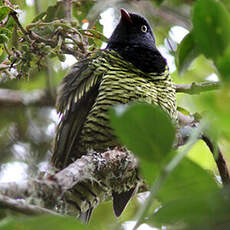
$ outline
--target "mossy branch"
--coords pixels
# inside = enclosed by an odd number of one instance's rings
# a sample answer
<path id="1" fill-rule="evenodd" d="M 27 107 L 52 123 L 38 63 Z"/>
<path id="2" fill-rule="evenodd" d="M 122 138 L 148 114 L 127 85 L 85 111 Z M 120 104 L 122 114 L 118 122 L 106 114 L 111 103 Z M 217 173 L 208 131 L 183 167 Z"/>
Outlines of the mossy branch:
<path id="1" fill-rule="evenodd" d="M 15 204 L 9 197 L 24 199 L 28 198 L 33 201 L 36 201 L 42 208 L 53 210 L 56 206 L 60 206 L 64 205 L 65 212 L 66 214 L 78 216 L 81 210 L 83 212 L 87 210 L 89 204 L 83 201 L 79 206 L 80 209 L 76 209 L 69 212 L 66 209 L 65 199 L 67 199 L 71 190 L 80 183 L 87 182 L 87 188 L 93 187 L 97 186 L 98 196 L 98 201 L 96 205 L 105 200 L 111 197 L 112 189 L 116 190 L 120 188 L 122 190 L 124 181 L 130 181 L 135 187 L 137 183 L 136 175 L 137 161 L 133 155 L 125 151 L 115 149 L 102 153 L 94 153 L 82 156 L 82 157 L 64 169 L 55 174 L 50 174 L 42 179 L 32 180 L 25 183 L 0 183 L 0 193 L 2 197 L 0 195 L 0 205 L 1 203 L 1 198 L 5 208 L 8 208 L 20 206 L 20 202 L 15 201 Z M 28 210 L 22 202 L 22 207 L 23 213 L 27 214 L 35 206 L 27 206 Z M 35 210 L 35 214 L 41 214 L 47 211 L 39 208 Z M 21 211 L 20 207 L 15 209 L 15 210 Z M 98 183 L 98 181 L 103 181 L 103 184 Z M 93 196 L 92 199 L 96 199 Z"/>
<path id="2" fill-rule="evenodd" d="M 23 214 L 28 215 L 40 215 L 44 214 L 55 215 L 59 215 L 59 216 L 61 215 L 51 210 L 37 206 L 36 205 L 28 204 L 25 202 L 21 200 L 17 200 L 4 195 L 1 195 L 0 193 L 0 207 L 6 209 Z"/>

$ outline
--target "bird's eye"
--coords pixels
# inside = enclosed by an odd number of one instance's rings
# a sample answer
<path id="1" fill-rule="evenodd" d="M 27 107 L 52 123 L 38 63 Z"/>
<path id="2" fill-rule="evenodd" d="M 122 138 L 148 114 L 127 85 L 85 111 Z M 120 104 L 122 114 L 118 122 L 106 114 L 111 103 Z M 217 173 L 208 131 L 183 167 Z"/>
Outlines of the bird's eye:
<path id="1" fill-rule="evenodd" d="M 141 27 L 141 31 L 145 33 L 148 31 L 146 30 L 148 30 L 146 25 L 142 25 Z"/>

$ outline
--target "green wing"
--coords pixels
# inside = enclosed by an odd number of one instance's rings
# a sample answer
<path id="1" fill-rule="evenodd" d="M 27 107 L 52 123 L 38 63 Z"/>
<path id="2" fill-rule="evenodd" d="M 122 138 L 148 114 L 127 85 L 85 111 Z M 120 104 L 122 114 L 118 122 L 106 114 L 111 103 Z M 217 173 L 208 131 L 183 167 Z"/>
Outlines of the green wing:
<path id="1" fill-rule="evenodd" d="M 98 90 L 101 79 L 103 75 L 103 72 L 98 70 L 97 65 L 92 64 L 93 60 L 98 57 L 98 54 L 90 58 L 81 61 L 74 65 L 70 73 L 64 78 L 59 91 L 57 101 L 57 110 L 61 117 L 61 121 L 60 121 L 56 131 L 56 136 L 54 146 L 54 150 L 51 161 L 56 168 L 61 169 L 67 166 L 71 162 L 71 158 L 74 157 L 75 159 L 80 157 L 84 153 L 79 153 L 76 148 L 80 133 L 88 113 L 93 105 L 98 94 Z"/>

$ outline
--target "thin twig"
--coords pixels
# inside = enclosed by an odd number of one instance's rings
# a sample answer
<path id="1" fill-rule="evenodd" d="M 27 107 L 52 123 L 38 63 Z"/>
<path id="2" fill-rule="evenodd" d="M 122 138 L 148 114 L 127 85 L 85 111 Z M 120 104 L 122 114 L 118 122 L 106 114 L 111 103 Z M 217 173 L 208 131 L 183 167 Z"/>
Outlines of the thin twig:
<path id="1" fill-rule="evenodd" d="M 199 94 L 199 93 L 212 90 L 216 90 L 220 88 L 221 84 L 220 82 L 204 82 L 198 83 L 194 82 L 191 84 L 176 84 L 176 92 L 179 93 L 195 94 Z"/>
<path id="2" fill-rule="evenodd" d="M 63 22 L 65 21 L 61 19 L 62 20 L 56 20 L 49 22 L 38 21 L 33 23 L 31 23 L 26 26 L 26 30 L 29 31 L 31 31 L 29 30 L 35 27 L 37 28 L 40 27 L 49 26 L 51 25 L 55 27 L 62 27 L 64 29 L 68 30 L 68 32 L 72 32 L 71 33 L 79 35 L 79 36 L 82 41 L 82 33 L 81 35 L 80 30 L 77 29 L 72 26 L 69 25 Z"/>
<path id="3" fill-rule="evenodd" d="M 56 215 L 60 216 L 61 215 L 53 211 L 40 207 L 35 205 L 31 205 L 26 203 L 22 200 L 19 200 L 13 199 L 7 196 L 3 195 L 0 194 L 0 207 L 5 209 L 9 209 L 13 211 L 19 212 L 28 215 L 36 215 L 47 214 Z"/>
<path id="4" fill-rule="evenodd" d="M 30 39 L 32 40 L 36 40 L 36 42 L 41 43 L 45 43 L 45 44 L 50 46 L 53 48 L 57 46 L 57 42 L 56 40 L 48 39 L 45 38 L 40 36 L 36 33 L 34 31 L 30 31 L 29 28 L 35 26 L 47 26 L 51 24 L 54 25 L 58 26 L 62 26 L 64 28 L 71 30 L 70 32 L 75 33 L 79 36 L 80 41 L 78 45 L 80 49 L 81 48 L 82 50 L 82 34 L 76 29 L 63 23 L 59 20 L 52 22 L 49 23 L 41 22 L 32 23 L 28 25 L 27 26 L 25 30 L 18 19 L 17 14 L 16 12 L 11 12 L 10 14 L 13 18 L 23 34 L 25 39 L 30 43 L 31 43 Z M 76 50 L 69 47 L 64 44 L 62 46 L 63 53 L 72 55 L 77 58 L 82 58 L 85 56 L 79 52 L 76 51 Z"/>
<path id="5" fill-rule="evenodd" d="M 0 71 L 3 71 L 9 69 L 10 65 L 4 64 L 1 63 L 0 66 Z"/>
<path id="6" fill-rule="evenodd" d="M 41 43 L 45 43 L 47 45 L 51 46 L 53 48 L 57 46 L 57 41 L 55 40 L 50 39 L 46 39 L 40 36 L 34 32 L 32 31 L 30 31 L 29 36 L 32 40 L 36 40 L 36 42 Z M 68 47 L 64 44 L 63 43 L 62 48 L 63 53 L 72 55 L 77 58 L 81 58 L 85 56 L 81 54 L 82 53 L 76 51 L 75 49 Z"/>
<path id="7" fill-rule="evenodd" d="M 215 161 L 221 178 L 224 185 L 230 184 L 230 174 L 228 169 L 227 164 L 221 151 L 219 147 L 214 145 L 213 141 L 206 135 L 202 135 L 201 138 L 206 144 L 209 148 L 210 151 L 213 155 Z M 197 123 L 199 122 L 195 121 L 195 118 L 191 116 L 187 116 L 179 112 L 178 113 L 178 120 L 181 127 L 193 127 L 199 124 Z M 182 143 L 179 143 L 179 145 L 184 145 L 187 137 L 186 137 L 183 129 L 183 135 L 185 136 L 179 136 L 181 139 Z M 178 133 L 181 134 L 181 132 Z M 184 140 L 182 139 L 185 138 Z"/>
<path id="8" fill-rule="evenodd" d="M 12 16 L 12 17 L 16 23 L 17 25 L 20 29 L 24 35 L 24 37 L 29 43 L 29 39 L 27 35 L 28 35 L 27 31 L 25 30 L 19 21 L 18 16 L 17 18 L 17 13 L 15 11 L 11 11 L 13 12 L 10 12 L 10 16 Z"/>
<path id="9" fill-rule="evenodd" d="M 202 140 L 206 143 L 213 155 L 221 178 L 224 185 L 229 185 L 230 183 L 230 176 L 226 162 L 220 149 L 217 145 L 216 149 L 213 143 L 209 137 L 205 135 L 202 135 Z M 218 154 L 215 154 L 216 153 Z"/>
<path id="10" fill-rule="evenodd" d="M 5 50 L 8 55 L 8 56 L 12 55 L 12 53 L 8 48 L 6 44 L 7 43 L 3 43 L 4 47 Z"/>

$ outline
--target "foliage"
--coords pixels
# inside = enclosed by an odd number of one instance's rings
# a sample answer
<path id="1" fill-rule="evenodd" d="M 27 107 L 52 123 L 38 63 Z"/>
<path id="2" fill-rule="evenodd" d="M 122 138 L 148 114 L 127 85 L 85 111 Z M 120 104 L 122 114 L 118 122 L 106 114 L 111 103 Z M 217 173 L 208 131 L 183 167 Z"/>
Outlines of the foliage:
<path id="1" fill-rule="evenodd" d="M 230 152 L 229 140 L 230 136 L 229 82 L 230 76 L 230 5 L 228 0 L 166 1 L 128 1 L 112 1 L 110 6 L 101 1 L 79 1 L 73 2 L 72 12 L 73 16 L 71 21 L 67 18 L 65 8 L 65 1 L 34 1 L 34 5 L 30 6 L 23 0 L 18 7 L 17 1 L 11 1 L 0 1 L 0 80 L 1 88 L 13 89 L 25 92 L 34 89 L 45 89 L 50 92 L 55 89 L 67 70 L 60 62 L 66 63 L 65 59 L 70 53 L 76 60 L 85 57 L 98 48 L 107 40 L 102 33 L 103 28 L 98 19 L 99 14 L 110 7 L 117 9 L 124 6 L 134 12 L 143 9 L 142 14 L 146 15 L 153 24 L 157 43 L 167 51 L 176 60 L 177 70 L 173 71 L 172 75 L 176 83 L 188 83 L 206 80 L 208 76 L 215 74 L 222 83 L 222 87 L 218 90 L 193 96 L 184 94 L 177 96 L 178 106 L 182 107 L 181 111 L 187 115 L 188 111 L 201 113 L 206 125 L 202 126 L 200 130 L 195 129 L 187 144 L 176 150 L 172 148 L 175 132 L 175 128 L 165 113 L 157 108 L 147 105 L 133 105 L 127 108 L 118 107 L 111 111 L 111 123 L 122 143 L 137 155 L 140 160 L 140 168 L 141 174 L 148 184 L 151 192 L 146 202 L 133 201 L 128 208 L 118 224 L 112 215 L 110 202 L 100 205 L 93 216 L 91 224 L 87 228 L 71 218 L 50 217 L 32 217 L 3 218 L 0 224 L 0 229 L 13 229 L 17 228 L 28 229 L 44 228 L 71 229 L 79 227 L 79 229 L 93 229 L 124 228 L 122 224 L 134 218 L 138 221 L 137 225 L 144 223 L 159 228 L 165 226 L 169 229 L 228 229 L 230 225 L 229 221 L 230 189 L 219 184 L 216 178 L 217 168 L 212 166 L 214 161 L 210 151 L 198 142 L 200 132 L 204 130 L 218 143 L 224 152 Z M 54 114 L 53 107 L 31 107 L 23 106 L 11 107 L 3 105 L 0 109 L 0 148 L 1 171 L 12 163 L 18 162 L 26 164 L 27 172 L 27 177 L 37 174 L 49 157 L 56 119 Z M 173 26 L 183 25 L 189 32 L 179 44 L 170 34 Z M 173 42 L 170 48 L 165 45 L 165 34 L 169 34 L 169 40 Z M 203 161 L 205 153 L 212 163 L 205 165 Z M 25 19 L 20 19 L 21 9 L 26 13 Z M 86 22 L 91 26 L 87 29 L 81 29 Z M 230 162 L 230 157 L 226 153 L 225 158 Z M 192 11 L 191 16 L 186 13 Z M 0 180 L 4 174 L 0 173 Z M 37 10 L 35 15 L 32 10 Z"/>
<path id="2" fill-rule="evenodd" d="M 151 106 L 147 104 L 138 104 L 125 109 L 122 105 L 115 107 L 115 114 L 113 114 L 111 122 L 112 126 L 115 130 L 115 134 L 117 134 L 124 145 L 138 156 L 141 156 L 147 160 L 159 162 L 163 160 L 168 153 L 169 153 L 173 143 L 175 135 L 174 128 L 168 116 L 156 106 Z M 144 120 L 146 125 L 142 125 Z M 148 127 L 145 126 L 148 125 Z"/>
<path id="3" fill-rule="evenodd" d="M 68 217 L 45 216 L 40 216 L 42 217 L 31 218 L 27 217 L 19 218 L 15 220 L 11 218 L 5 219 L 5 221 L 0 225 L 0 229 L 10 230 L 13 229 L 31 229 L 38 230 L 42 228 L 42 229 L 47 230 L 54 228 L 57 230 L 63 230 L 67 229 L 71 230 L 78 229 L 85 230 L 89 229 L 93 229 L 86 226 L 80 223 L 76 222 L 76 220 L 72 218 Z"/>
<path id="4" fill-rule="evenodd" d="M 189 229 L 195 227 L 199 229 L 210 229 L 217 224 L 221 218 L 227 214 L 227 208 L 223 204 L 229 205 L 229 197 L 222 197 L 222 193 L 213 177 L 195 163 L 184 157 L 192 145 L 196 142 L 199 135 L 191 136 L 190 140 L 187 145 L 182 147 L 177 154 L 173 153 L 173 158 L 166 161 L 165 153 L 168 151 L 161 152 L 160 149 L 171 148 L 171 143 L 157 141 L 155 135 L 163 135 L 164 139 L 173 140 L 167 136 L 172 130 L 172 124 L 168 123 L 167 116 L 159 108 L 148 105 L 135 105 L 130 107 L 124 112 L 117 112 L 112 118 L 112 123 L 117 134 L 125 145 L 132 149 L 133 152 L 139 156 L 142 174 L 148 182 L 156 180 L 152 186 L 151 194 L 144 204 L 145 210 L 137 214 L 138 225 L 142 223 L 147 216 L 148 223 L 153 226 L 172 225 L 176 223 L 175 230 L 178 224 L 185 225 L 184 229 Z M 161 201 L 159 209 L 156 213 L 147 212 L 156 197 Z M 217 216 L 216 221 L 211 218 L 213 214 L 218 209 L 220 216 Z M 160 124 L 165 129 L 158 129 L 156 123 Z M 147 158 L 146 155 L 146 146 L 154 146 L 154 148 L 147 149 Z M 161 158 L 157 157 L 157 152 L 161 154 Z M 152 131 L 154 126 L 156 127 L 155 132 Z M 211 224 L 207 226 L 207 220 Z M 143 152 L 139 151 L 142 146 Z M 145 129 L 145 133 L 140 131 Z M 150 119 L 157 117 L 159 119 Z M 161 130 L 167 130 L 166 133 Z M 145 141 L 141 141 L 143 137 Z M 158 146 L 156 153 L 156 146 Z M 139 130 L 138 134 L 135 133 Z"/>
<path id="5" fill-rule="evenodd" d="M 41 13 L 34 18 L 31 23 L 27 24 L 25 30 L 19 21 L 17 14 L 16 7 L 5 4 L 1 8 L 0 20 L 3 22 L 0 31 L 0 44 L 7 52 L 7 56 L 2 57 L 3 64 L 2 71 L 3 76 L 7 75 L 12 78 L 16 77 L 17 78 L 30 76 L 30 72 L 35 68 L 41 69 L 42 67 L 46 66 L 46 57 L 57 57 L 61 62 L 65 61 L 65 54 L 70 54 L 74 56 L 83 58 L 85 56 L 96 47 L 95 39 L 99 39 L 106 42 L 106 38 L 97 30 L 92 29 L 84 30 L 81 27 L 82 23 L 80 23 L 76 20 L 68 21 L 65 17 L 65 2 L 58 2 L 53 6 L 49 6 L 47 10 Z M 83 35 L 84 35 L 90 38 L 88 40 L 84 39 Z M 15 69 L 15 73 L 11 75 L 12 69 Z"/>

